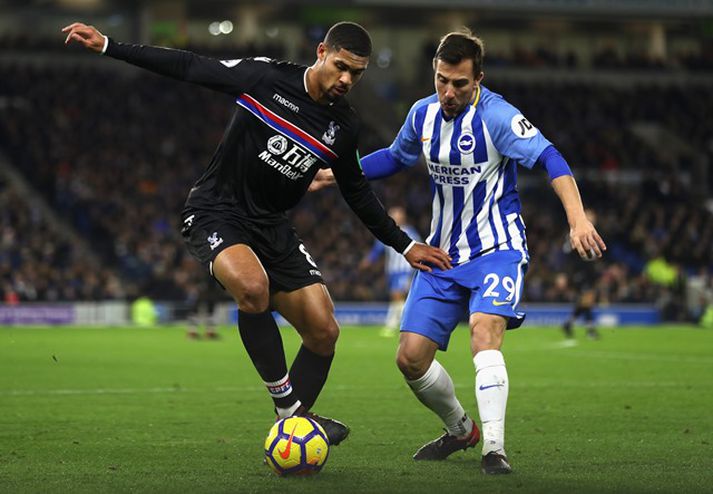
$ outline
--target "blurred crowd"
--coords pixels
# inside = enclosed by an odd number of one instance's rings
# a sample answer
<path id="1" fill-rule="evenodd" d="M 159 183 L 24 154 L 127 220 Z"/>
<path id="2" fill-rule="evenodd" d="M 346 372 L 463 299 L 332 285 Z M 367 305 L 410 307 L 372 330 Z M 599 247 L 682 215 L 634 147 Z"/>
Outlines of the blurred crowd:
<path id="1" fill-rule="evenodd" d="M 31 204 L 4 179 L 0 178 L 0 303 L 15 304 L 21 301 L 53 301 L 76 300 L 96 301 L 124 297 L 123 285 L 114 270 L 89 262 L 79 246 L 61 236 L 36 205 Z"/>
<path id="2" fill-rule="evenodd" d="M 713 47 L 705 46 L 700 49 L 679 50 L 664 57 L 655 57 L 638 50 L 624 51 L 613 46 L 605 46 L 594 52 L 589 59 L 584 60 L 573 51 L 560 52 L 544 45 L 533 47 L 514 44 L 508 51 L 496 50 L 488 51 L 488 65 L 492 67 L 563 68 L 576 69 L 586 68 L 616 70 L 658 70 L 704 72 L 713 70 Z M 259 53 L 263 56 L 282 58 L 286 52 L 284 43 L 278 40 L 258 44 L 252 43 L 235 44 L 221 38 L 210 45 L 180 44 L 180 48 L 219 58 L 232 58 L 250 56 Z M 0 51 L 45 52 L 66 52 L 66 48 L 59 42 L 59 37 L 43 37 L 32 34 L 0 35 Z M 300 40 L 302 56 L 311 57 L 314 53 L 314 42 L 322 39 L 325 30 L 315 27 L 305 33 L 304 39 Z M 435 51 L 436 45 L 428 42 L 422 49 L 430 59 Z"/>
<path id="3" fill-rule="evenodd" d="M 0 149 L 55 211 L 84 238 L 103 267 L 89 266 L 75 247 L 60 239 L 51 226 L 5 182 L 0 190 L 0 292 L 6 300 L 73 300 L 148 297 L 172 300 L 194 299 L 204 272 L 186 253 L 179 234 L 178 216 L 188 190 L 209 160 L 235 107 L 231 97 L 145 73 L 135 75 L 75 66 L 44 68 L 4 64 L 2 71 L 13 76 L 0 78 Z M 691 194 L 688 161 L 662 155 L 637 140 L 628 125 L 637 121 L 655 122 L 674 131 L 710 160 L 713 153 L 713 120 L 706 117 L 713 105 L 713 91 L 703 85 L 611 87 L 597 85 L 486 80 L 486 84 L 516 105 L 557 145 L 578 175 L 585 203 L 598 212 L 598 227 L 610 247 L 605 260 L 594 267 L 597 288 L 602 302 L 657 302 L 672 319 L 686 318 L 686 279 L 701 276 L 705 295 L 713 266 L 713 214 L 704 208 L 703 199 Z M 294 225 L 319 265 L 335 300 L 377 300 L 387 298 L 383 278 L 356 268 L 374 240 L 349 210 L 335 189 L 310 194 L 291 214 Z M 575 299 L 578 261 L 566 252 L 567 221 L 542 171 L 522 172 L 523 210 L 532 260 L 524 300 L 532 302 L 567 302 Z M 425 166 L 373 184 L 386 206 L 405 205 L 413 225 L 426 237 L 430 224 L 430 199 Z M 432 93 L 430 75 L 414 87 L 400 90 L 404 103 Z M 613 172 L 640 171 L 637 180 L 622 182 L 607 179 Z M 361 155 L 388 144 L 391 136 L 372 137 Z"/>

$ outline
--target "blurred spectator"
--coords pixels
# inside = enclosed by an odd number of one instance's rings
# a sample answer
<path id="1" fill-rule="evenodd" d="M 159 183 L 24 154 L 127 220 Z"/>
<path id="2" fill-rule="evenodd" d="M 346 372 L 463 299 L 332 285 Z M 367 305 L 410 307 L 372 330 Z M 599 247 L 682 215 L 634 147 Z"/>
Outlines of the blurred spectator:
<path id="1" fill-rule="evenodd" d="M 59 237 L 54 225 L 50 225 L 37 208 L 25 202 L 24 198 L 7 183 L 0 178 L 0 303 L 15 304 L 20 302 L 47 301 L 106 300 L 122 298 L 124 294 L 119 279 L 108 269 L 102 269 L 89 264 L 77 247 Z"/>

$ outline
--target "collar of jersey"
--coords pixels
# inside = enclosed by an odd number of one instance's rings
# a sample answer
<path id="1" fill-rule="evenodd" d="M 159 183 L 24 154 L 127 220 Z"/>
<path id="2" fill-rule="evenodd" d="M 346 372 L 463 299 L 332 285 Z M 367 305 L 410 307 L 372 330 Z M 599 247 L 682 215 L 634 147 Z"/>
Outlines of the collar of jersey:
<path id="1" fill-rule="evenodd" d="M 303 75 L 303 83 L 305 92 L 309 98 L 309 93 L 307 83 L 307 75 L 311 67 L 307 67 Z M 327 106 L 332 106 L 336 102 L 330 102 Z"/>
<path id="2" fill-rule="evenodd" d="M 476 95 L 474 101 L 472 105 L 473 107 L 477 107 L 481 94 L 481 87 L 479 83 L 476 89 Z"/>

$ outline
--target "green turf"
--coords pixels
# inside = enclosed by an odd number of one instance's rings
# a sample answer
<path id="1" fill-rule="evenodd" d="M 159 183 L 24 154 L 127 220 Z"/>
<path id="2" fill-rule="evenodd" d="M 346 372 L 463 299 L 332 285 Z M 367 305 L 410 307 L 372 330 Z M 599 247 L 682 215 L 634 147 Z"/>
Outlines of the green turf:
<path id="1" fill-rule="evenodd" d="M 486 478 L 479 473 L 476 450 L 456 454 L 443 463 L 415 463 L 410 457 L 421 444 L 440 434 L 440 422 L 419 404 L 406 388 L 393 362 L 396 340 L 379 337 L 376 328 L 344 328 L 330 379 L 315 411 L 342 419 L 352 427 L 352 437 L 332 450 L 326 467 L 317 477 L 285 479 L 274 476 L 262 463 L 262 442 L 273 420 L 271 404 L 234 331 L 225 329 L 220 341 L 188 341 L 180 329 L 0 329 L 0 492 L 341 492 L 407 493 L 510 492 L 712 492 L 713 478 L 713 332 L 692 328 L 663 327 L 605 330 L 601 341 L 588 341 L 579 333 L 576 347 L 561 347 L 562 337 L 556 330 L 525 328 L 508 334 L 504 348 L 511 383 L 507 427 L 507 448 L 516 473 L 508 477 Z M 459 327 L 451 342 L 451 350 L 438 358 L 451 372 L 459 397 L 469 411 L 475 414 L 472 367 L 465 330 Z M 292 330 L 283 331 L 289 355 L 294 355 L 298 341 Z"/>

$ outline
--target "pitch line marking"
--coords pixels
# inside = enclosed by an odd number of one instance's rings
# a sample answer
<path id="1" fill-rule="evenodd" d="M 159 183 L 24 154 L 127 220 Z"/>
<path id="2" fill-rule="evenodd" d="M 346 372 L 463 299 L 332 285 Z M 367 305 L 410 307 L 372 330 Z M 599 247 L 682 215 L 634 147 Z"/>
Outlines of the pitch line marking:
<path id="1" fill-rule="evenodd" d="M 205 388 L 162 387 L 152 388 L 115 388 L 79 389 L 33 390 L 0 390 L 0 396 L 11 397 L 34 396 L 69 396 L 92 395 L 125 395 L 187 393 L 203 393 L 207 392 L 220 393 L 263 392 L 265 388 L 256 386 L 254 387 L 227 387 Z M 565 387 L 580 388 L 584 387 L 593 388 L 601 387 L 634 388 L 672 388 L 681 387 L 682 383 L 675 381 L 662 382 L 656 381 L 622 382 L 614 383 L 607 381 L 549 381 L 538 380 L 520 385 L 512 382 L 511 387 L 517 388 Z M 348 392 L 362 390 L 393 390 L 392 386 L 386 387 L 336 385 L 331 387 L 331 391 Z M 461 389 L 469 389 L 473 388 L 473 383 L 454 383 L 455 387 Z M 691 385 L 696 388 L 707 387 L 700 384 Z"/>
<path id="2" fill-rule="evenodd" d="M 84 395 L 102 395 L 125 394 L 152 394 L 194 392 L 256 392 L 264 390 L 266 388 L 254 386 L 256 387 L 228 387 L 206 388 L 163 387 L 147 388 L 107 388 L 85 389 L 24 390 L 4 390 L 0 391 L 0 396 L 61 396 Z"/>

